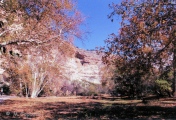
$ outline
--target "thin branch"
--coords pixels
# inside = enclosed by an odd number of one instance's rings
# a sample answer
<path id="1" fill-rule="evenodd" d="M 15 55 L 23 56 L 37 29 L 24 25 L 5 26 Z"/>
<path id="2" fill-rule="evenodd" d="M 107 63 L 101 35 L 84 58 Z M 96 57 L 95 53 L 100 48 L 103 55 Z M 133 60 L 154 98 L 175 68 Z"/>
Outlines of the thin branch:
<path id="1" fill-rule="evenodd" d="M 0 37 L 5 33 L 9 31 L 10 30 L 7 30 L 3 31 L 1 34 L 0 32 Z"/>

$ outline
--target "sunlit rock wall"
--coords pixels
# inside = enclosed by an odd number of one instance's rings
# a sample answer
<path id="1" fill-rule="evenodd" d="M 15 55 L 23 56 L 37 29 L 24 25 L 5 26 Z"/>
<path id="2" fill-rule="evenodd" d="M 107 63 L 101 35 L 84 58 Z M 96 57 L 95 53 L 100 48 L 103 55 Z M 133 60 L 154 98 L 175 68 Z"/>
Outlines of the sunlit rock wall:
<path id="1" fill-rule="evenodd" d="M 102 56 L 101 54 L 97 54 L 97 52 L 95 51 L 89 51 L 81 49 L 75 48 L 72 56 L 65 56 L 59 53 L 57 50 L 53 49 L 50 52 L 51 56 L 52 55 L 59 59 L 55 61 L 59 61 L 59 63 L 63 69 L 62 73 L 64 80 L 73 81 L 75 80 L 80 81 L 89 82 L 97 84 L 101 84 L 101 69 L 104 65 L 101 60 Z M 1 66 L 0 69 L 0 74 L 3 74 L 4 70 Z M 1 59 L 0 64 L 2 63 L 3 59 Z M 4 55 L 0 55 L 1 57 Z"/>
<path id="2" fill-rule="evenodd" d="M 64 67 L 66 68 L 65 74 L 71 81 L 76 80 L 81 81 L 85 81 L 97 84 L 100 84 L 101 82 L 101 76 L 100 72 L 102 67 L 103 67 L 103 64 L 101 60 L 102 55 L 96 53 L 98 52 L 94 51 L 88 51 L 80 49 L 76 49 L 75 56 L 76 57 L 68 58 Z"/>

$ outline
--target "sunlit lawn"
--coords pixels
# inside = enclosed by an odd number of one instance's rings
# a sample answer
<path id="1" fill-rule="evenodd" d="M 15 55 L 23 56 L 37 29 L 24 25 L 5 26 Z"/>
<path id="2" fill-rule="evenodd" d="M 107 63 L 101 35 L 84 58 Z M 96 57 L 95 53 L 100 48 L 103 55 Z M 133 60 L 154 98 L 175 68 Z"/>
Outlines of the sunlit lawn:
<path id="1" fill-rule="evenodd" d="M 81 97 L 77 96 L 79 97 L 51 97 L 31 99 L 21 98 L 15 98 L 8 100 L 7 100 L 0 105 L 0 119 L 27 119 L 40 120 L 49 119 L 53 120 L 62 119 L 113 119 L 119 119 L 130 118 L 128 119 L 139 118 L 145 119 L 152 118 L 175 119 L 176 119 L 176 104 L 175 99 L 161 99 L 160 101 L 154 100 L 156 101 L 150 101 L 149 103 L 145 104 L 142 103 L 142 100 L 123 100 L 118 98 L 116 99 L 107 99 L 103 98 L 97 99 L 91 99 L 87 97 Z"/>

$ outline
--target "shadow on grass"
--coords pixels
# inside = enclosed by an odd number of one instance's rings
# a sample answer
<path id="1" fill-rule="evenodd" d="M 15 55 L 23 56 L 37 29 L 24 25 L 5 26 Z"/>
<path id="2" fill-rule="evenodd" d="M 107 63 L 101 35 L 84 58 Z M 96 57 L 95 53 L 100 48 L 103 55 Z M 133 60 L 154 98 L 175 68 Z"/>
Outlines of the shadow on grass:
<path id="1" fill-rule="evenodd" d="M 133 104 L 119 104 L 115 103 L 111 104 L 103 103 L 94 101 L 88 102 L 75 103 L 63 102 L 48 102 L 46 103 L 38 102 L 35 104 L 28 106 L 23 105 L 23 107 L 17 107 L 16 102 L 18 102 L 18 105 L 26 104 L 25 101 L 13 101 L 8 100 L 3 103 L 3 106 L 0 107 L 0 119 L 4 120 L 5 119 L 12 120 L 10 119 L 17 120 L 16 119 L 20 120 L 25 119 L 45 119 L 50 120 L 67 119 L 71 120 L 88 119 L 95 119 L 93 120 L 100 119 L 130 119 L 149 119 L 153 118 L 160 119 L 176 119 L 176 106 L 166 107 L 157 106 L 153 105 L 144 105 L 138 106 L 139 103 Z M 32 100 L 27 104 L 31 104 Z M 15 104 L 16 107 L 14 107 Z M 13 107 L 11 108 L 12 105 Z"/>
<path id="2" fill-rule="evenodd" d="M 29 119 L 36 118 L 36 115 L 23 112 L 8 111 L 1 111 L 0 114 L 0 119 L 3 120 L 24 120 L 27 119 L 25 120 Z"/>
<path id="3" fill-rule="evenodd" d="M 50 110 L 51 113 L 53 118 L 56 119 L 62 118 L 69 119 L 123 119 L 127 118 L 132 119 L 136 118 L 137 119 L 142 119 L 155 118 L 172 119 L 176 118 L 176 107 L 162 108 L 164 107 L 154 106 L 142 106 L 124 105 L 114 104 L 111 106 L 105 106 L 99 103 L 91 103 L 87 104 L 83 103 L 84 104 L 65 104 L 64 106 L 56 108 L 53 106 L 56 106 L 51 104 L 47 105 L 51 107 L 47 108 L 46 109 L 46 110 Z"/>
<path id="4" fill-rule="evenodd" d="M 21 109 L 20 104 L 23 105 L 21 104 L 26 104 L 26 102 L 24 101 L 19 101 L 21 102 L 12 100 L 7 100 L 5 101 L 0 103 L 0 120 L 20 120 L 31 119 L 35 118 L 34 119 L 38 116 L 35 114 L 31 114 L 31 112 L 29 111 L 31 111 L 29 107 L 22 107 Z M 16 103 L 19 102 L 18 104 Z"/>

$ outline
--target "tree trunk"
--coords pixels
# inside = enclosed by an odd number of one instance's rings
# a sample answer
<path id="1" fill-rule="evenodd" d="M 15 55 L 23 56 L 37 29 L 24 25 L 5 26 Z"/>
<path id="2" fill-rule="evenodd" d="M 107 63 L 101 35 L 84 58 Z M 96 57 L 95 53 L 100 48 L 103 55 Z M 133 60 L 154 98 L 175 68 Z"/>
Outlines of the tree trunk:
<path id="1" fill-rule="evenodd" d="M 174 43 L 174 47 L 173 54 L 174 54 L 173 59 L 173 71 L 174 69 L 173 76 L 173 96 L 176 97 L 176 43 Z"/>
<path id="2" fill-rule="evenodd" d="M 28 86 L 25 82 L 25 87 L 26 97 L 27 99 L 29 94 L 28 91 Z"/>
<path id="3" fill-rule="evenodd" d="M 20 79 L 20 91 L 19 96 L 22 97 L 23 93 L 22 83 Z"/>
<path id="4" fill-rule="evenodd" d="M 37 95 L 37 91 L 32 91 L 31 98 L 35 98 L 39 95 Z"/>

